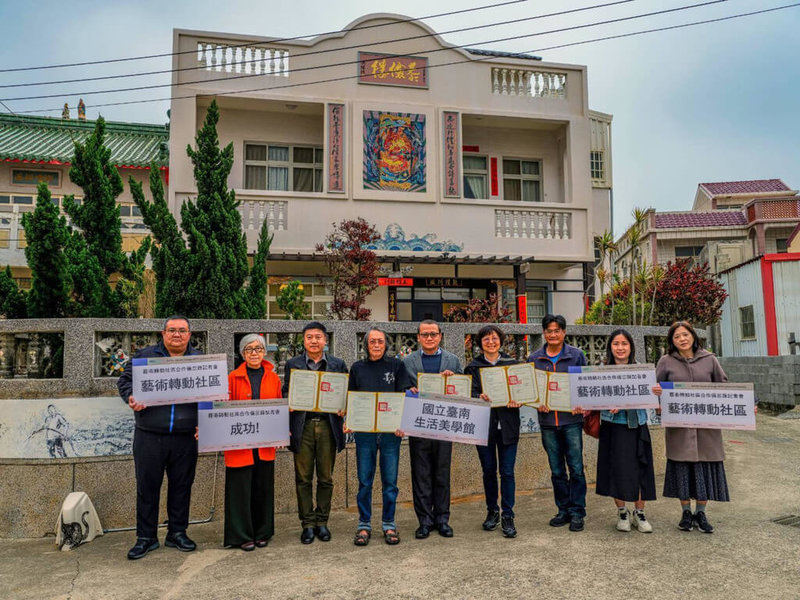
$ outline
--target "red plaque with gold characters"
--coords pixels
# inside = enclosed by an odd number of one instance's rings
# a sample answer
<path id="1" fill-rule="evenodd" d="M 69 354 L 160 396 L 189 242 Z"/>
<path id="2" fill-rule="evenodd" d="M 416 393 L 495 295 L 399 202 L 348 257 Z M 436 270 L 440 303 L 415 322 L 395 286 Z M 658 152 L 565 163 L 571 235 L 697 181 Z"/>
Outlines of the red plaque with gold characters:
<path id="1" fill-rule="evenodd" d="M 424 57 L 406 56 L 363 52 L 359 52 L 359 83 L 368 84 L 387 85 L 428 89 L 428 59 Z"/>

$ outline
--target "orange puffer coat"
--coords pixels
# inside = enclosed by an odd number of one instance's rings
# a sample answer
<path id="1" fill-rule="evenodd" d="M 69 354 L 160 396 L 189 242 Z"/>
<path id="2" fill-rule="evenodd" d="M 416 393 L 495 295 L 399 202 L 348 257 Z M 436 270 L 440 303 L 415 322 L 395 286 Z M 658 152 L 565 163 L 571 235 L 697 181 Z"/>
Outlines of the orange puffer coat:
<path id="1" fill-rule="evenodd" d="M 229 374 L 229 395 L 231 401 L 252 399 L 251 385 L 246 370 L 246 363 L 243 363 Z M 260 399 L 266 399 L 281 398 L 281 383 L 279 377 L 274 371 L 273 365 L 265 360 L 261 360 L 264 371 L 260 388 Z M 254 465 L 252 449 L 242 449 L 224 451 L 225 463 L 227 467 L 242 467 Z M 258 448 L 259 458 L 263 461 L 272 461 L 275 457 L 275 448 Z"/>

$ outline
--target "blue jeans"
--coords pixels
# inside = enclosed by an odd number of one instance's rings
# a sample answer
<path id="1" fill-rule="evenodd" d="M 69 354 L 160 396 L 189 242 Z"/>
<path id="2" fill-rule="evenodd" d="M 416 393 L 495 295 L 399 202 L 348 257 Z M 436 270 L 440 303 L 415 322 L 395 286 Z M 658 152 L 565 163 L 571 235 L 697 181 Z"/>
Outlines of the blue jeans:
<path id="1" fill-rule="evenodd" d="M 514 517 L 513 507 L 515 502 L 515 478 L 514 471 L 518 443 L 504 444 L 499 440 L 491 438 L 487 446 L 476 446 L 483 472 L 483 481 L 487 511 L 498 511 L 498 485 L 497 476 L 499 464 L 500 484 L 500 493 L 503 516 Z"/>
<path id="2" fill-rule="evenodd" d="M 585 517 L 586 483 L 583 461 L 582 444 L 583 428 L 581 422 L 559 427 L 541 426 L 541 435 L 542 443 L 548 457 L 555 500 L 559 513 L 565 513 L 577 517 Z M 567 475 L 567 467 L 569 471 L 569 479 Z"/>
<path id="3" fill-rule="evenodd" d="M 359 522 L 358 529 L 371 530 L 372 498 L 372 492 L 376 469 L 377 458 L 380 450 L 380 464 L 382 491 L 382 530 L 396 529 L 395 518 L 395 512 L 398 493 L 397 481 L 400 445 L 403 439 L 391 433 L 362 433 L 356 432 L 354 436 L 356 445 L 357 471 L 359 486 L 357 497 L 357 503 L 359 514 Z"/>

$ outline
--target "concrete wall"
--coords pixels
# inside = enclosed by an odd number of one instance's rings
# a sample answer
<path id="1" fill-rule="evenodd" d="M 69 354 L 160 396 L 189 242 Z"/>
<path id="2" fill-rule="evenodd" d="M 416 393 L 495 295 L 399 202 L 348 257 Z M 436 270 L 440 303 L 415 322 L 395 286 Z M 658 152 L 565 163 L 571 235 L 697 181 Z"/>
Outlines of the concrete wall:
<path id="1" fill-rule="evenodd" d="M 53 533 L 61 502 L 71 491 L 86 491 L 93 500 L 105 528 L 131 527 L 135 522 L 135 483 L 132 457 L 124 455 L 83 458 L 45 459 L 0 459 L 0 537 L 37 537 Z M 8 399 L 110 396 L 116 394 L 116 377 L 95 377 L 96 332 L 152 332 L 160 329 L 161 321 L 142 319 L 53 319 L 40 321 L 28 320 L 0 321 L 0 342 L 6 342 L 17 333 L 39 331 L 64 332 L 64 377 L 60 379 L 1 379 L 0 403 Z M 209 321 L 193 320 L 193 332 L 205 332 L 208 353 L 227 353 L 231 368 L 233 364 L 234 335 L 246 332 L 300 332 L 305 321 Z M 200 457 L 193 493 L 191 519 L 223 518 L 224 464 L 220 455 L 208 454 Z M 524 433 L 521 438 L 516 469 L 518 490 L 549 487 L 549 468 L 537 433 Z M 452 472 L 452 493 L 455 498 L 482 492 L 481 470 L 474 447 L 457 444 L 454 449 Z M 336 460 L 334 509 L 354 507 L 357 487 L 354 446 L 350 445 Z M 350 364 L 358 358 L 357 338 L 375 323 L 365 322 L 330 321 L 327 326 L 332 333 L 334 353 Z M 292 457 L 288 451 L 279 451 L 275 478 L 276 512 L 293 513 L 296 508 Z M 464 337 L 477 332 L 481 324 L 443 324 L 445 347 L 465 361 Z M 582 336 L 582 343 L 595 344 L 596 338 L 607 336 L 615 326 L 569 326 L 569 336 Z M 400 465 L 400 501 L 411 501 L 410 473 L 407 446 L 404 442 Z M 641 327 L 632 329 L 640 362 L 644 362 L 645 337 L 663 337 L 667 328 Z M 506 334 L 532 334 L 532 344 L 539 344 L 541 331 L 538 325 L 503 324 Z M 663 434 L 660 428 L 653 428 L 654 457 L 658 474 L 664 470 Z M 586 437 L 585 460 L 589 481 L 595 481 L 596 442 Z M 389 333 L 413 332 L 416 323 L 379 323 Z"/>
<path id="2" fill-rule="evenodd" d="M 723 357 L 719 359 L 722 366 L 731 382 L 754 382 L 756 397 L 762 404 L 773 407 L 788 407 L 800 405 L 800 355 L 790 355 L 786 356 L 765 356 Z"/>

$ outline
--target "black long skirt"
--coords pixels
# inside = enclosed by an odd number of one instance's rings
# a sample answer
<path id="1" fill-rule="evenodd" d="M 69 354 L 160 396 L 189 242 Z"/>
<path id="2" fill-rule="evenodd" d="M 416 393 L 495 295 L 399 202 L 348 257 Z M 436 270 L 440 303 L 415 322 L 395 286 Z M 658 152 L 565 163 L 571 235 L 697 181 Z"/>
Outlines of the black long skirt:
<path id="1" fill-rule="evenodd" d="M 668 459 L 667 461 L 663 496 L 684 500 L 695 499 L 701 501 L 715 501 L 726 502 L 730 500 L 726 476 L 723 461 L 710 462 L 706 461 L 692 462 L 675 461 Z"/>
<path id="2" fill-rule="evenodd" d="M 597 473 L 596 494 L 606 496 L 629 502 L 634 502 L 640 499 L 645 501 L 656 500 L 655 482 L 650 433 L 646 424 L 630 430 L 626 424 L 617 424 L 603 421 L 600 428 Z"/>
<path id="3" fill-rule="evenodd" d="M 274 461 L 261 461 L 256 450 L 254 450 L 254 465 L 243 467 L 226 467 L 224 540 L 224 546 L 238 546 L 246 542 L 258 540 L 268 540 L 274 535 Z"/>

